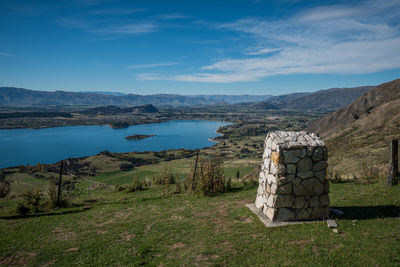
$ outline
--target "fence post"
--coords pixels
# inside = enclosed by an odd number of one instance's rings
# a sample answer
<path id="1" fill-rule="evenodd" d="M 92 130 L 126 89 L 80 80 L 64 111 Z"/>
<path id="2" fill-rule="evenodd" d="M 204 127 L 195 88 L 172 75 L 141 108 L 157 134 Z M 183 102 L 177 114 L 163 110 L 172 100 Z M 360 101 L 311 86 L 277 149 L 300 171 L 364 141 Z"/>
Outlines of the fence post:
<path id="1" fill-rule="evenodd" d="M 57 201 L 57 205 L 59 208 L 60 204 L 60 200 L 61 190 L 62 179 L 63 165 L 63 161 L 61 161 L 60 171 L 59 180 L 58 188 Z"/>
<path id="2" fill-rule="evenodd" d="M 192 187 L 191 189 L 193 193 L 195 189 L 195 184 L 194 186 L 196 175 L 198 162 L 199 150 L 197 150 L 195 165 L 193 174 L 192 183 Z"/>
<path id="3" fill-rule="evenodd" d="M 391 186 L 399 184 L 398 183 L 399 178 L 398 165 L 398 139 L 393 139 L 390 144 L 391 148 L 390 157 L 390 166 L 388 178 L 388 186 Z"/>

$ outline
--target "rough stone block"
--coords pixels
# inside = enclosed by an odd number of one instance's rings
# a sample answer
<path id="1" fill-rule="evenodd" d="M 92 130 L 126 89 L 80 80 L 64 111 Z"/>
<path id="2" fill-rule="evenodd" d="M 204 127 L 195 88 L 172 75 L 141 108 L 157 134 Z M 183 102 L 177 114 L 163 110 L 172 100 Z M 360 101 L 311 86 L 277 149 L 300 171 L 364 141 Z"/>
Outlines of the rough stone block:
<path id="1" fill-rule="evenodd" d="M 314 196 L 310 199 L 310 203 L 309 206 L 313 208 L 315 207 L 319 207 L 320 205 L 319 197 L 318 196 Z"/>
<path id="2" fill-rule="evenodd" d="M 296 210 L 296 217 L 295 215 L 296 220 L 309 220 L 310 218 L 310 211 L 309 211 L 306 209 L 299 209 L 301 210 Z"/>
<path id="3" fill-rule="evenodd" d="M 329 182 L 326 178 L 327 158 L 327 150 L 323 141 L 318 138 L 315 134 L 309 134 L 305 132 L 293 132 L 277 131 L 268 133 L 264 145 L 262 169 L 259 180 L 260 184 L 257 192 L 256 203 L 256 207 L 263 211 L 271 220 L 279 220 L 283 221 L 294 220 L 307 220 L 320 218 L 329 215 L 329 197 L 327 193 L 329 190 Z"/>
<path id="4" fill-rule="evenodd" d="M 329 196 L 328 194 L 324 194 L 320 196 L 320 206 L 323 207 L 329 207 L 330 205 L 330 201 Z"/>
<path id="5" fill-rule="evenodd" d="M 309 191 L 301 184 L 293 184 L 293 191 L 295 196 L 305 196 L 310 195 Z"/>
<path id="6" fill-rule="evenodd" d="M 278 187 L 278 190 L 277 194 L 288 195 L 288 194 L 292 194 L 292 185 L 293 184 L 289 183 Z"/>
<path id="7" fill-rule="evenodd" d="M 318 172 L 323 170 L 327 168 L 328 166 L 327 162 L 325 161 L 320 161 L 316 163 L 315 163 L 313 167 L 313 171 L 314 171 Z"/>
<path id="8" fill-rule="evenodd" d="M 307 157 L 305 157 L 297 163 L 297 171 L 300 172 L 304 172 L 311 171 L 313 168 L 313 163 L 311 159 Z"/>
<path id="9" fill-rule="evenodd" d="M 277 195 L 276 198 L 274 207 L 276 208 L 280 208 L 285 207 L 291 208 L 294 202 L 294 199 L 292 195 Z"/>
<path id="10" fill-rule="evenodd" d="M 291 150 L 284 152 L 284 163 L 289 163 L 296 164 L 301 158 L 301 151 L 299 150 Z"/>
<path id="11" fill-rule="evenodd" d="M 296 165 L 294 164 L 287 164 L 286 167 L 286 172 L 289 174 L 295 174 L 296 172 Z"/>
<path id="12" fill-rule="evenodd" d="M 280 208 L 276 217 L 276 220 L 283 221 L 287 221 L 295 219 L 295 215 L 293 211 L 290 209 L 284 208 Z"/>
<path id="13" fill-rule="evenodd" d="M 326 169 L 318 172 L 315 172 L 315 177 L 319 179 L 322 182 L 320 183 L 325 183 L 326 177 Z"/>
<path id="14" fill-rule="evenodd" d="M 325 159 L 326 149 L 327 148 L 321 147 L 317 147 L 314 151 L 312 156 L 312 160 L 315 162 L 317 162 Z"/>
<path id="15" fill-rule="evenodd" d="M 310 179 L 304 180 L 302 183 L 302 184 L 305 188 L 307 192 L 308 190 L 309 195 L 314 195 L 318 196 L 324 193 L 325 187 L 317 178 L 312 178 Z"/>
<path id="16" fill-rule="evenodd" d="M 261 195 L 258 195 L 255 202 L 255 206 L 260 209 L 261 208 L 262 208 L 264 204 L 263 199 Z"/>
<path id="17" fill-rule="evenodd" d="M 310 219 L 314 220 L 315 219 L 319 219 L 328 218 L 330 213 L 330 211 L 329 207 L 315 207 L 317 208 L 313 208 Z"/>
<path id="18" fill-rule="evenodd" d="M 303 209 L 308 207 L 309 203 L 309 199 L 307 197 L 303 196 L 297 196 L 299 197 L 295 197 L 295 201 L 294 206 L 295 209 Z"/>
<path id="19" fill-rule="evenodd" d="M 311 178 L 314 177 L 314 172 L 312 171 L 306 171 L 304 172 L 299 172 L 298 171 L 297 176 L 300 178 L 304 180 L 305 179 Z"/>

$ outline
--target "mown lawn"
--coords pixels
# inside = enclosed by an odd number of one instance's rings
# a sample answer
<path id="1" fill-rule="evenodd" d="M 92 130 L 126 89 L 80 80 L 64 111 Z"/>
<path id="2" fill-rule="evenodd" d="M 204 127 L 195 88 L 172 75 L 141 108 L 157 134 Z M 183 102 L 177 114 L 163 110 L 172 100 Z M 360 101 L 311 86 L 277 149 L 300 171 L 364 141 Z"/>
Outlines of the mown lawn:
<path id="1" fill-rule="evenodd" d="M 341 218 L 337 218 L 339 234 L 331 231 L 323 221 L 307 224 L 293 225 L 275 228 L 266 228 L 244 204 L 255 201 L 256 189 L 243 190 L 239 185 L 235 183 L 234 191 L 213 197 L 202 197 L 182 194 L 163 197 L 161 187 L 151 187 L 144 191 L 131 193 L 108 190 L 93 191 L 90 202 L 85 202 L 85 195 L 75 197 L 76 207 L 64 208 L 22 218 L 17 216 L 11 204 L 17 200 L 0 200 L 0 265 L 61 266 L 81 265 L 88 266 L 134 266 L 142 264 L 153 266 L 203 266 L 207 265 L 242 266 L 349 266 L 400 266 L 400 186 L 389 188 L 382 183 L 364 185 L 353 183 L 332 184 L 331 189 L 331 206 L 346 212 Z"/>

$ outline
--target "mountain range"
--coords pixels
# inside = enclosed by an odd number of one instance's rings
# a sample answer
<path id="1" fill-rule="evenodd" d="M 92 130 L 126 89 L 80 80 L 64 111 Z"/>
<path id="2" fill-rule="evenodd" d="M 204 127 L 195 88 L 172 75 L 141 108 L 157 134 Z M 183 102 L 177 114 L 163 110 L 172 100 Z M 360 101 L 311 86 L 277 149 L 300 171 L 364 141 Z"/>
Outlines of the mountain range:
<path id="1" fill-rule="evenodd" d="M 157 106 L 196 106 L 222 104 L 231 104 L 244 103 L 250 107 L 257 109 L 300 109 L 314 110 L 326 112 L 336 110 L 345 106 L 361 95 L 374 87 L 368 86 L 364 87 L 348 88 L 337 88 L 308 93 L 295 93 L 277 96 L 267 95 L 191 95 L 165 94 L 141 95 L 104 92 L 79 92 L 57 91 L 40 91 L 11 87 L 0 87 L 0 105 L 5 106 L 32 106 L 77 105 L 108 106 L 134 106 L 150 104 Z"/>
<path id="2" fill-rule="evenodd" d="M 127 106 L 151 104 L 158 106 L 194 106 L 218 104 L 230 104 L 240 102 L 247 102 L 258 101 L 268 99 L 270 95 L 255 96 L 249 95 L 209 95 L 189 96 L 174 94 L 163 94 L 143 95 L 129 94 L 125 95 L 121 93 L 113 94 L 106 92 L 79 92 L 57 91 L 40 91 L 11 87 L 0 87 L 0 105 L 7 106 L 36 106 L 59 105 L 87 105 L 106 106 L 110 105 L 119 106 Z"/>

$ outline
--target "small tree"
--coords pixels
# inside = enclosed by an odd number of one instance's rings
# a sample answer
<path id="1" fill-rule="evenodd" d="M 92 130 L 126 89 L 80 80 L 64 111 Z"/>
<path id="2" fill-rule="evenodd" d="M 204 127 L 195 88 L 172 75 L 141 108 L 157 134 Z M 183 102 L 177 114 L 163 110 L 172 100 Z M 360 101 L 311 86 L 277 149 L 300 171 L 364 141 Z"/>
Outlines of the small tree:
<path id="1" fill-rule="evenodd" d="M 238 171 L 237 169 L 236 176 L 237 181 L 240 177 L 240 174 L 239 170 Z"/>

